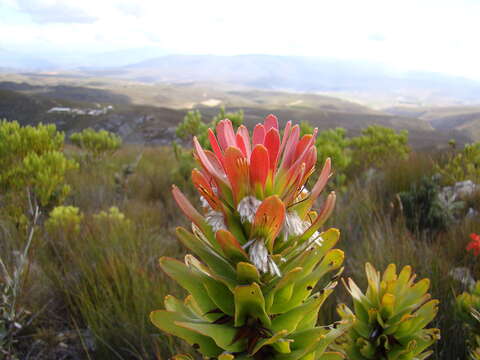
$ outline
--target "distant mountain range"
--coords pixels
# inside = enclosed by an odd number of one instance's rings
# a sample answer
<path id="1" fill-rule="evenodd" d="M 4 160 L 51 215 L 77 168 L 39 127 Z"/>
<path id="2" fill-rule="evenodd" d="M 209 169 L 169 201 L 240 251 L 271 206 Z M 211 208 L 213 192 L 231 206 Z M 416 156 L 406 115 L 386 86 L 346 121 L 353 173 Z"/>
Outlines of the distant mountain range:
<path id="1" fill-rule="evenodd" d="M 161 82 L 180 83 L 203 82 L 218 83 L 251 87 L 260 89 L 323 93 L 331 94 L 359 100 L 365 103 L 381 106 L 404 104 L 416 106 L 431 105 L 465 105 L 480 104 L 480 82 L 463 78 L 428 72 L 398 72 L 377 63 L 310 57 L 259 55 L 220 56 L 214 55 L 163 55 L 162 50 L 146 48 L 106 53 L 81 57 L 57 58 L 58 64 L 54 61 L 26 57 L 0 50 L 0 68 L 7 68 L 11 71 L 16 67 L 19 71 L 42 70 L 74 73 L 81 76 L 96 77 L 112 77 L 152 83 Z"/>
<path id="2" fill-rule="evenodd" d="M 55 59 L 64 65 L 37 58 L 21 55 L 0 49 L 0 118 L 18 119 L 24 123 L 53 122 L 67 132 L 88 126 L 103 127 L 121 134 L 128 142 L 167 143 L 174 138 L 174 124 L 180 122 L 187 110 L 198 108 L 208 117 L 213 116 L 221 105 L 231 109 L 244 109 L 248 124 L 273 111 L 283 119 L 305 120 L 322 129 L 339 126 L 347 128 L 350 135 L 358 134 L 363 127 L 374 124 L 409 130 L 411 143 L 418 148 L 445 145 L 451 137 L 460 143 L 480 140 L 480 82 L 462 78 L 427 72 L 399 73 L 375 63 L 308 57 L 257 55 L 223 56 L 203 55 L 158 55 L 162 51 L 149 48 L 101 54 L 83 61 L 75 57 Z M 102 117 L 90 118 L 48 113 L 50 107 L 94 108 L 101 105 L 114 105 L 115 109 Z"/>

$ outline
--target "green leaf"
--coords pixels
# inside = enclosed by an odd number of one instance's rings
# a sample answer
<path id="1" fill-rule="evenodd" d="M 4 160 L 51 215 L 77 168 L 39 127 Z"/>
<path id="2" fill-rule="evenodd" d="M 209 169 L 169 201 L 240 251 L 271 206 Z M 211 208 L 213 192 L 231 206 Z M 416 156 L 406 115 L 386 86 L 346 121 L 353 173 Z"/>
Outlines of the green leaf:
<path id="1" fill-rule="evenodd" d="M 226 257 L 235 262 L 244 261 L 248 261 L 248 254 L 243 249 L 240 244 L 232 234 L 232 233 L 227 230 L 221 229 L 216 232 L 215 237 L 217 242 L 220 246 L 222 250 Z"/>
<path id="2" fill-rule="evenodd" d="M 271 345 L 277 342 L 284 337 L 287 333 L 287 331 L 283 330 L 282 330 L 273 335 L 272 337 L 264 339 L 258 342 L 257 343 L 254 348 L 250 354 L 250 355 L 254 355 L 255 354 L 263 347 L 269 345 Z"/>
<path id="3" fill-rule="evenodd" d="M 260 275 L 256 267 L 250 263 L 244 262 L 239 262 L 236 267 L 237 271 L 237 279 L 240 284 L 250 284 L 254 282 L 260 283 Z"/>
<path id="4" fill-rule="evenodd" d="M 206 356 L 211 357 L 217 357 L 222 351 L 210 337 L 200 334 L 199 333 L 177 325 L 177 322 L 184 320 L 180 314 L 162 310 L 151 312 L 150 317 L 153 324 L 161 330 L 181 338 Z"/>
<path id="5" fill-rule="evenodd" d="M 312 316 L 316 318 L 319 310 L 321 306 L 327 297 L 331 294 L 333 290 L 328 290 L 321 294 L 317 294 L 313 296 L 309 299 L 303 304 L 294 308 L 287 312 L 278 316 L 273 319 L 271 329 L 274 331 L 278 331 L 285 330 L 289 333 L 295 331 L 299 323 L 307 317 Z"/>
<path id="6" fill-rule="evenodd" d="M 271 321 L 265 309 L 265 301 L 259 285 L 255 283 L 248 285 L 241 285 L 236 287 L 234 291 L 235 307 L 235 326 L 238 327 L 244 325 L 247 318 L 249 317 L 260 320 L 266 327 L 271 327 Z"/>
<path id="7" fill-rule="evenodd" d="M 220 276 L 229 278 L 230 279 L 235 279 L 236 275 L 235 270 L 229 262 L 214 251 L 211 247 L 207 247 L 203 241 L 199 240 L 194 234 L 179 226 L 176 230 L 177 237 L 184 245 L 204 261 L 208 265 L 211 270 Z"/>
<path id="8" fill-rule="evenodd" d="M 310 294 L 317 283 L 325 274 L 341 267 L 344 257 L 343 251 L 339 249 L 335 249 L 329 251 L 322 260 L 320 264 L 316 267 L 314 271 L 296 283 L 292 293 L 292 296 L 288 302 L 289 303 L 279 304 L 277 307 L 283 311 L 287 311 L 301 304 Z M 274 307 L 278 304 L 274 303 Z"/>
<path id="9" fill-rule="evenodd" d="M 160 266 L 170 277 L 176 281 L 193 296 L 196 301 L 203 312 L 206 313 L 216 308 L 216 304 L 212 301 L 203 285 L 201 277 L 187 267 L 186 265 L 175 259 L 166 257 L 162 257 L 160 260 Z"/>
<path id="10" fill-rule="evenodd" d="M 189 307 L 185 305 L 185 303 L 176 298 L 172 295 L 167 295 L 164 300 L 164 304 L 167 311 L 179 313 L 184 318 L 195 319 L 199 319 L 199 318 L 196 313 L 193 312 Z"/>
<path id="11" fill-rule="evenodd" d="M 240 340 L 232 343 L 238 330 L 230 326 L 221 324 L 215 324 L 195 322 L 177 322 L 178 325 L 187 329 L 197 332 L 202 335 L 207 336 L 213 339 L 218 346 L 227 351 L 232 352 L 242 352 L 245 348 L 245 341 Z"/>

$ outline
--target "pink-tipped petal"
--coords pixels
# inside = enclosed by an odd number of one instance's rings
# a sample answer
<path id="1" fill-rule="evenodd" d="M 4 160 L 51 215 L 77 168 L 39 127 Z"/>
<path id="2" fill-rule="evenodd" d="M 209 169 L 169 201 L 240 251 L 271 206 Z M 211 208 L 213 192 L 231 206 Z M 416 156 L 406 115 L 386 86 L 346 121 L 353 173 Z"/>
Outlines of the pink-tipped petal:
<path id="1" fill-rule="evenodd" d="M 293 163 L 301 163 L 306 162 L 306 157 L 308 154 L 311 148 L 315 146 L 315 141 L 317 132 L 317 128 L 315 128 L 313 134 L 304 135 L 300 141 L 297 145 L 295 150 L 295 154 L 294 158 Z"/>
<path id="2" fill-rule="evenodd" d="M 312 146 L 308 152 L 305 158 L 306 169 L 306 173 L 310 173 L 313 170 L 317 160 L 317 150 L 315 146 Z"/>
<path id="3" fill-rule="evenodd" d="M 283 136 L 280 148 L 279 155 L 279 157 L 284 149 L 284 148 L 290 135 L 292 126 L 292 122 L 290 121 L 288 121 L 285 127 Z"/>
<path id="4" fill-rule="evenodd" d="M 227 147 L 232 146 L 236 146 L 236 139 L 234 131 L 233 126 L 230 120 L 226 119 L 225 120 L 221 120 L 217 125 L 216 129 L 217 131 L 217 135 L 220 145 L 224 151 Z"/>
<path id="5" fill-rule="evenodd" d="M 208 132 L 208 134 L 209 140 L 213 150 L 219 161 L 223 166 L 223 155 L 222 151 L 220 147 L 213 131 L 209 127 Z"/>
<path id="6" fill-rule="evenodd" d="M 249 189 L 249 167 L 248 162 L 244 154 L 238 148 L 234 147 L 228 147 L 225 152 L 225 160 L 224 162 L 225 170 L 231 186 L 235 204 L 237 204 L 244 196 L 248 195 Z"/>
<path id="7" fill-rule="evenodd" d="M 251 145 L 249 133 L 248 129 L 243 125 L 240 125 L 237 130 L 237 146 L 239 141 L 239 137 L 241 137 L 243 141 L 243 143 L 245 147 L 247 159 L 249 159 L 251 154 Z"/>
<path id="8" fill-rule="evenodd" d="M 251 155 L 250 164 L 250 180 L 251 184 L 254 189 L 259 185 L 263 191 L 269 170 L 269 165 L 270 163 L 268 151 L 264 145 L 259 144 L 254 147 Z"/>
<path id="9" fill-rule="evenodd" d="M 182 211 L 191 221 L 201 229 L 204 230 L 205 226 L 205 222 L 203 217 L 193 206 L 181 191 L 174 184 L 172 187 L 172 194 L 175 200 Z"/>
<path id="10" fill-rule="evenodd" d="M 206 172 L 211 176 L 217 179 L 223 179 L 224 176 L 217 166 L 213 165 L 211 160 L 213 160 L 211 156 L 210 159 L 199 143 L 196 137 L 193 138 L 194 148 L 194 152 L 200 163 Z M 218 160 L 214 154 L 214 157 L 216 161 L 218 164 Z"/>
<path id="11" fill-rule="evenodd" d="M 331 173 L 331 162 L 330 158 L 327 158 L 321 172 L 317 181 L 313 187 L 310 196 L 313 200 L 314 201 L 320 194 L 325 187 L 330 177 Z"/>
<path id="12" fill-rule="evenodd" d="M 245 143 L 243 138 L 237 131 L 236 138 L 236 142 L 237 146 L 248 160 L 249 157 L 249 153 L 247 156 L 247 151 Z"/>
<path id="13" fill-rule="evenodd" d="M 313 135 L 311 134 L 305 134 L 300 140 L 297 144 L 295 151 L 295 159 L 299 158 L 303 155 L 305 151 L 311 147 Z"/>
<path id="14" fill-rule="evenodd" d="M 286 143 L 282 161 L 281 166 L 281 168 L 285 169 L 290 167 L 290 165 L 294 162 L 295 158 L 295 152 L 299 139 L 298 141 L 300 130 L 298 125 L 294 125 L 292 129 L 289 137 Z"/>
<path id="15" fill-rule="evenodd" d="M 253 146 L 257 145 L 258 144 L 264 144 L 266 132 L 264 126 L 261 124 L 257 124 L 254 129 L 253 134 L 252 141 L 253 139 Z"/>
<path id="16" fill-rule="evenodd" d="M 276 169 L 277 164 L 280 145 L 280 137 L 279 133 L 277 129 L 272 127 L 267 133 L 265 138 L 265 142 L 264 144 L 268 151 L 270 160 L 270 170 L 273 171 Z"/>
<path id="17" fill-rule="evenodd" d="M 197 190 L 200 196 L 202 196 L 208 203 L 212 209 L 219 211 L 221 206 L 220 201 L 213 190 L 210 184 L 205 175 L 196 169 L 193 169 L 191 174 L 192 182 Z"/>
<path id="18" fill-rule="evenodd" d="M 264 120 L 264 124 L 266 132 L 267 132 L 272 128 L 274 128 L 278 130 L 278 120 L 276 116 L 272 114 L 269 114 Z"/>

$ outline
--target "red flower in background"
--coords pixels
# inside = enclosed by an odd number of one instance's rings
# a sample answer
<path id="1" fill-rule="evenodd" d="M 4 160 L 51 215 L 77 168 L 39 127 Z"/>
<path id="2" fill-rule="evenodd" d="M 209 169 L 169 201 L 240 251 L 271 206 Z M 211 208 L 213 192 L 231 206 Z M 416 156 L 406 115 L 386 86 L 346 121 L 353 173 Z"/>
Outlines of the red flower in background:
<path id="1" fill-rule="evenodd" d="M 480 255 L 480 235 L 473 233 L 471 235 L 470 233 L 470 238 L 473 240 L 469 242 L 466 248 L 467 251 L 469 251 L 473 250 L 474 257 Z"/>

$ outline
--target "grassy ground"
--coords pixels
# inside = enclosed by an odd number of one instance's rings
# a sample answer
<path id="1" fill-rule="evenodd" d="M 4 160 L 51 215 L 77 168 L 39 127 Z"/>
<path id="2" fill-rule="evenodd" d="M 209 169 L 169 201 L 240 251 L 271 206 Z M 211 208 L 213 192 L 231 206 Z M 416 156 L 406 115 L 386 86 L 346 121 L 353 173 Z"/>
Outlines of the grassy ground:
<path id="1" fill-rule="evenodd" d="M 163 255 L 181 258 L 185 251 L 173 237 L 175 226 L 189 225 L 175 205 L 170 193 L 170 184 L 175 183 L 194 199 L 188 180 L 177 171 L 178 166 L 170 149 L 128 147 L 107 158 L 94 163 L 83 163 L 79 171 L 70 174 L 68 181 L 73 191 L 65 203 L 78 207 L 84 215 L 79 228 L 67 225 L 55 228 L 44 226 L 45 213 L 35 234 L 30 255 L 30 274 L 19 297 L 19 304 L 33 313 L 33 318 L 20 333 L 17 348 L 21 358 L 40 359 L 68 358 L 73 359 L 167 359 L 184 345 L 159 333 L 148 321 L 148 312 L 162 307 L 163 298 L 167 293 L 182 294 L 181 290 L 157 268 L 157 259 Z M 432 296 L 441 300 L 440 311 L 434 325 L 442 329 L 442 338 L 436 347 L 433 359 L 465 359 L 465 335 L 453 309 L 454 295 L 463 289 L 448 274 L 454 267 L 467 266 L 477 275 L 480 267 L 465 250 L 470 232 L 480 231 L 480 223 L 475 220 L 465 220 L 451 226 L 447 231 L 432 235 L 410 233 L 395 202 L 397 192 L 405 190 L 422 175 L 434 173 L 433 162 L 428 155 L 414 154 L 407 160 L 378 172 L 368 178 L 360 174 L 350 174 L 350 182 L 345 192 L 340 194 L 336 210 L 328 225 L 339 228 L 342 233 L 340 246 L 346 253 L 345 274 L 365 286 L 364 265 L 367 260 L 381 270 L 394 261 L 399 267 L 411 264 L 420 278 L 427 277 L 432 281 Z M 26 239 L 25 231 L 10 221 L 6 215 L 0 213 L 0 252 L 11 270 Z M 337 319 L 335 308 L 337 303 L 350 300 L 340 284 L 322 312 L 321 321 L 325 323 Z M 133 174 L 125 178 L 123 170 L 125 165 L 133 164 L 141 153 L 141 159 Z M 126 217 L 97 215 L 113 206 L 117 207 Z"/>

